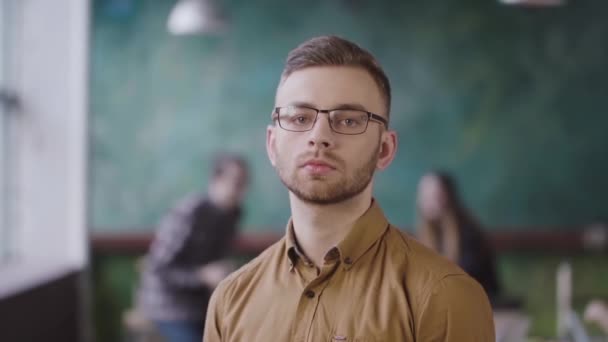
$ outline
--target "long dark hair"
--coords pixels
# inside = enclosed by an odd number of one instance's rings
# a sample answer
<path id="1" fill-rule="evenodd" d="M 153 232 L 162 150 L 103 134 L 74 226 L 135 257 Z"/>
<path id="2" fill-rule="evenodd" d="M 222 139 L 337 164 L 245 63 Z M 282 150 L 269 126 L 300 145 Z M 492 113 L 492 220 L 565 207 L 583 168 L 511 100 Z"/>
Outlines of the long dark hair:
<path id="1" fill-rule="evenodd" d="M 473 236 L 483 245 L 487 245 L 486 241 L 480 241 L 485 239 L 477 221 L 470 213 L 461 199 L 455 180 L 448 172 L 441 170 L 436 170 L 425 173 L 422 179 L 429 178 L 438 183 L 444 198 L 444 205 L 443 212 L 436 218 L 430 219 L 424 215 L 421 211 L 420 203 L 418 203 L 419 220 L 418 225 L 418 235 L 421 241 L 426 245 L 446 256 L 452 261 L 457 262 L 461 258 L 465 241 L 462 240 Z"/>
<path id="2" fill-rule="evenodd" d="M 434 170 L 425 174 L 424 176 L 429 176 L 435 178 L 439 183 L 446 197 L 447 205 L 448 209 L 456 220 L 456 223 L 460 226 L 466 225 L 469 226 L 478 227 L 478 223 L 464 204 L 461 198 L 459 189 L 455 179 L 451 174 L 444 170 Z"/>

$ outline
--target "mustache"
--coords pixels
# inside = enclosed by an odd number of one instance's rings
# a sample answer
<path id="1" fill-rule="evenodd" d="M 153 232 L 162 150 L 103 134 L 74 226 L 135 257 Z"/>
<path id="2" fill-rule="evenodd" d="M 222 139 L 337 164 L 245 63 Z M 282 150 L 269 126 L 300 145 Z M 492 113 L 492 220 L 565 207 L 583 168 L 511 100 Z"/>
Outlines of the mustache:
<path id="1" fill-rule="evenodd" d="M 297 166 L 303 166 L 308 160 L 313 159 L 319 159 L 324 160 L 328 162 L 337 167 L 341 167 L 344 165 L 344 161 L 339 157 L 335 154 L 331 152 L 323 152 L 318 151 L 314 152 L 310 152 L 300 155 L 297 159 Z"/>

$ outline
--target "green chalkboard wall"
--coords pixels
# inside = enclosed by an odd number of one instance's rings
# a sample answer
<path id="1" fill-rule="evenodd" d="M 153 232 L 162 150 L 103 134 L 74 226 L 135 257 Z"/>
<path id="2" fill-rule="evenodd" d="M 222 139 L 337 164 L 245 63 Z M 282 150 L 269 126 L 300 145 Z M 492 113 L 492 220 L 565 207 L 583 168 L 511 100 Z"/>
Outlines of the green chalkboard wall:
<path id="1" fill-rule="evenodd" d="M 608 134 L 608 0 L 577 0 L 557 9 L 527 9 L 504 6 L 493 0 L 322 1 L 244 0 L 220 1 L 230 18 L 230 30 L 220 37 L 176 37 L 166 33 L 166 19 L 174 2 L 165 0 L 95 0 L 92 12 L 90 190 L 91 225 L 100 231 L 142 228 L 151 229 L 165 210 L 185 193 L 205 187 L 209 161 L 217 149 L 245 153 L 252 167 L 254 181 L 247 202 L 246 229 L 282 229 L 289 212 L 286 193 L 266 159 L 264 140 L 276 85 L 286 53 L 303 40 L 320 34 L 337 34 L 352 39 L 377 55 L 394 85 L 392 124 L 400 136 L 399 152 L 391 168 L 377 176 L 376 195 L 392 222 L 405 227 L 414 223 L 414 200 L 416 184 L 423 171 L 437 167 L 451 170 L 461 184 L 467 203 L 487 226 L 574 225 L 608 218 Z"/>

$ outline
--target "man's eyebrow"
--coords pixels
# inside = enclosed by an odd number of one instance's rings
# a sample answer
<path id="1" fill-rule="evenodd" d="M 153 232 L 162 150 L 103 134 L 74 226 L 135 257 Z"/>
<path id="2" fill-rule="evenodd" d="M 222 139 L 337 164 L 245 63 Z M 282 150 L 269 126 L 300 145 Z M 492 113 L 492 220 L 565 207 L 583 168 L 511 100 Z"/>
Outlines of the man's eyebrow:
<path id="1" fill-rule="evenodd" d="M 326 110 L 347 109 L 351 109 L 364 111 L 368 111 L 364 106 L 358 103 L 341 103 L 343 104 L 338 104 L 333 106 L 330 108 L 318 108 L 319 109 Z M 313 108 L 317 108 L 318 107 L 308 102 L 296 101 L 288 104 L 288 106 L 305 107 Z"/>
<path id="2" fill-rule="evenodd" d="M 308 102 L 296 101 L 294 102 L 292 102 L 288 103 L 288 106 L 295 107 L 303 107 L 316 108 L 316 106 Z"/>
<path id="3" fill-rule="evenodd" d="M 358 103 L 342 103 L 344 104 L 339 104 L 335 106 L 332 108 L 330 109 L 351 109 L 364 111 L 368 111 L 364 106 Z"/>

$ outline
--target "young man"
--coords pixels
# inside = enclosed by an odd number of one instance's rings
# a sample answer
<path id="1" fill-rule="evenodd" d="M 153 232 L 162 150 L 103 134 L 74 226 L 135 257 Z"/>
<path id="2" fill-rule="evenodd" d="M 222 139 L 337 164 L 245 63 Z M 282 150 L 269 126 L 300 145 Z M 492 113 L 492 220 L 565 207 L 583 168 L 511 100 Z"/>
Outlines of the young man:
<path id="1" fill-rule="evenodd" d="M 194 194 L 183 200 L 164 217 L 145 261 L 138 299 L 138 309 L 149 319 L 153 321 L 162 335 L 170 342 L 201 342 L 205 312 L 211 292 L 220 281 L 234 269 L 224 258 L 236 233 L 241 211 L 240 207 L 247 184 L 248 175 L 245 161 L 239 157 L 221 154 L 216 158 L 207 192 Z"/>
<path id="2" fill-rule="evenodd" d="M 267 130 L 267 149 L 269 158 L 289 192 L 292 216 L 287 225 L 285 237 L 221 283 L 213 294 L 207 314 L 205 342 L 330 341 L 450 341 L 459 342 L 494 341 L 493 319 L 489 303 L 482 287 L 455 265 L 420 244 L 388 223 L 372 194 L 373 172 L 387 168 L 394 157 L 397 145 L 396 133 L 388 129 L 390 98 L 390 82 L 373 56 L 353 43 L 332 35 L 308 40 L 289 54 L 276 95 L 276 107 L 272 114 L 273 124 Z"/>

